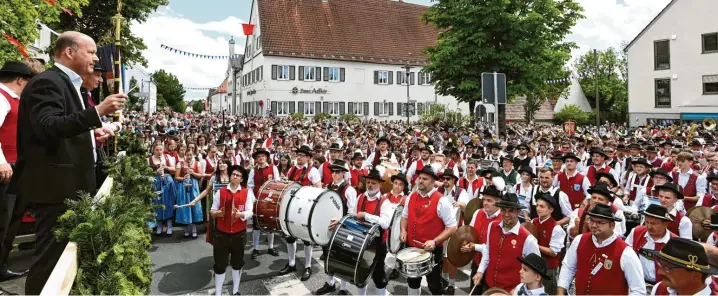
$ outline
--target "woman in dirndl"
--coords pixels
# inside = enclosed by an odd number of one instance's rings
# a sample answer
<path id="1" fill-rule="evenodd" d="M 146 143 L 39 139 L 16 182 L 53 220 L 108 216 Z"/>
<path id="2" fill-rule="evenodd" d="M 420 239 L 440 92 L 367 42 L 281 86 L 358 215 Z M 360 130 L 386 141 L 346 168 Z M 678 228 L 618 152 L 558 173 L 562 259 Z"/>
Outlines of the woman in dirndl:
<path id="1" fill-rule="evenodd" d="M 193 206 L 197 204 L 201 204 L 200 201 L 206 197 L 208 197 L 208 200 L 212 201 L 213 196 L 218 190 L 227 186 L 230 181 L 230 177 L 228 173 L 228 169 L 230 164 L 228 159 L 222 158 L 217 161 L 217 169 L 211 178 L 209 182 L 209 186 L 189 204 Z M 212 231 L 214 230 L 215 224 L 214 226 L 215 219 L 208 217 L 206 240 L 206 242 L 212 244 L 213 240 Z M 211 201 L 209 206 L 211 207 Z"/>
<path id="2" fill-rule="evenodd" d="M 193 206 L 189 203 L 199 195 L 199 181 L 202 177 L 202 167 L 196 159 L 194 153 L 190 150 L 188 150 L 183 161 L 177 164 L 175 176 L 177 195 L 177 209 L 175 215 L 175 223 L 186 225 L 184 236 L 189 237 L 191 232 L 192 238 L 197 238 L 197 234 L 196 225 L 203 223 L 203 215 L 201 202 Z"/>
<path id="3" fill-rule="evenodd" d="M 156 173 L 154 180 L 154 184 L 156 191 L 156 198 L 151 201 L 155 206 L 156 234 L 160 235 L 164 232 L 171 237 L 174 215 L 174 207 L 177 196 L 173 179 L 168 168 L 172 165 L 166 155 L 163 154 L 163 145 L 160 143 L 155 143 L 152 148 L 152 154 L 148 159 L 149 165 Z M 163 228 L 166 224 L 166 228 Z"/>

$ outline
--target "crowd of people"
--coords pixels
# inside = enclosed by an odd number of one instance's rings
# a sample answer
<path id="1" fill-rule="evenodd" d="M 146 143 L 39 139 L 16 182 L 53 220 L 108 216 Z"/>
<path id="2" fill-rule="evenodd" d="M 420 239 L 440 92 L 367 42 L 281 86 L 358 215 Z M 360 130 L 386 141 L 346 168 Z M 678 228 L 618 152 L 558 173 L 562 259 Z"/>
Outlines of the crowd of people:
<path id="1" fill-rule="evenodd" d="M 455 294 L 457 266 L 452 265 L 447 241 L 457 233 L 475 232 L 479 240 L 461 245 L 460 253 L 471 253 L 471 289 L 473 294 L 555 295 L 715 295 L 718 291 L 718 248 L 718 157 L 713 130 L 697 125 L 630 128 L 615 124 L 577 128 L 569 133 L 558 125 L 509 124 L 501 134 L 484 125 L 452 126 L 439 119 L 423 124 L 373 120 L 347 121 L 284 117 L 252 117 L 223 114 L 186 114 L 165 110 L 151 114 L 126 110 L 121 125 L 102 118 L 124 108 L 126 95 L 112 95 L 100 101 L 87 94 L 100 84 L 102 71 L 93 52 L 94 42 L 86 36 L 72 31 L 61 35 L 54 50 L 55 66 L 43 72 L 24 63 L 7 62 L 0 71 L 0 179 L 4 199 L 15 199 L 8 224 L 3 231 L 1 280 L 25 276 L 28 272 L 7 270 L 7 260 L 17 228 L 28 206 L 33 210 L 38 241 L 35 260 L 29 272 L 25 293 L 38 295 L 67 242 L 56 241 L 50 229 L 65 210 L 64 200 L 76 198 L 76 190 L 95 192 L 103 172 L 96 167 L 106 139 L 118 133 L 136 134 L 148 148 L 147 164 L 155 171 L 156 205 L 154 235 L 173 236 L 178 225 L 187 239 L 197 238 L 204 229 L 214 249 L 216 292 L 221 293 L 227 267 L 231 266 L 233 295 L 238 293 L 245 261 L 244 252 L 248 233 L 252 233 L 250 259 L 262 256 L 263 243 L 254 210 L 263 185 L 278 180 L 335 191 L 341 198 L 343 215 L 388 231 L 397 211 L 402 246 L 432 253 L 434 263 L 425 275 L 431 294 Z M 391 239 L 385 231 L 377 241 L 372 280 L 378 294 L 385 295 L 388 282 L 403 274 L 411 295 L 421 294 L 421 278 L 404 275 L 397 256 L 384 242 Z M 312 243 L 300 238 L 267 232 L 267 255 L 279 256 L 274 238 L 283 240 L 287 248 L 287 262 L 280 274 L 296 272 L 297 239 L 303 242 L 305 258 L 312 258 Z M 330 273 L 323 287 L 313 293 L 319 295 L 335 292 L 346 294 L 351 281 Z M 688 217 L 699 207 L 714 212 L 695 222 Z M 298 272 L 303 282 L 312 276 L 311 259 Z M 341 226 L 340 216 L 331 220 L 330 230 Z M 329 248 L 323 245 L 322 260 L 328 260 Z M 359 293 L 366 294 L 366 284 L 361 283 Z"/>

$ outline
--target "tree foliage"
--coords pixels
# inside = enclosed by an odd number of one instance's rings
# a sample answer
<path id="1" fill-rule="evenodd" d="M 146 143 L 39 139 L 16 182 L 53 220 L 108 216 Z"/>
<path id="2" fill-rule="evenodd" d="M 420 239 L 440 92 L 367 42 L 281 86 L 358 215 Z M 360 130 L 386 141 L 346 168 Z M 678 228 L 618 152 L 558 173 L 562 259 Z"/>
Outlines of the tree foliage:
<path id="1" fill-rule="evenodd" d="M 355 114 L 345 113 L 347 114 L 344 114 L 339 116 L 339 120 L 340 120 L 344 122 L 359 122 L 361 119 Z"/>
<path id="2" fill-rule="evenodd" d="M 179 81 L 176 76 L 161 69 L 152 74 L 153 80 L 157 88 L 157 107 L 163 107 L 167 106 L 172 108 L 175 112 L 183 112 L 186 108 L 186 104 L 184 101 L 184 96 L 186 92 L 183 86 Z"/>
<path id="3" fill-rule="evenodd" d="M 575 43 L 563 41 L 577 21 L 582 17 L 583 8 L 574 0 L 445 0 L 437 3 L 428 9 L 423 18 L 441 31 L 436 45 L 427 49 L 430 65 L 423 70 L 430 72 L 438 94 L 455 96 L 460 101 L 469 103 L 470 111 L 473 116 L 476 103 L 481 101 L 481 72 L 496 72 L 507 74 L 507 95 L 510 99 L 518 95 L 529 94 L 545 87 L 546 80 L 566 77 L 565 64 L 570 58 L 571 49 L 576 47 Z M 504 123 L 502 111 L 500 109 L 499 122 Z"/>
<path id="4" fill-rule="evenodd" d="M 201 113 L 201 112 L 205 111 L 205 104 L 203 100 L 197 100 L 192 103 L 192 110 L 197 113 Z"/>
<path id="5" fill-rule="evenodd" d="M 314 118 L 313 118 L 315 122 L 322 122 L 326 120 L 329 120 L 333 118 L 330 114 L 326 113 L 320 113 L 316 115 L 315 114 Z"/>
<path id="6" fill-rule="evenodd" d="M 585 94 L 591 106 L 595 111 L 596 99 L 596 92 L 598 89 L 599 101 L 599 113 L 601 121 L 617 122 L 618 123 L 626 122 L 628 118 L 627 61 L 625 56 L 613 48 L 609 48 L 603 51 L 589 52 L 579 57 L 574 64 L 578 74 L 578 79 Z"/>
<path id="7" fill-rule="evenodd" d="M 586 112 L 582 110 L 579 106 L 572 104 L 566 106 L 560 111 L 554 114 L 554 124 L 561 124 L 565 122 L 570 120 L 576 122 L 577 125 L 588 125 L 592 123 L 593 117 L 592 112 Z"/>

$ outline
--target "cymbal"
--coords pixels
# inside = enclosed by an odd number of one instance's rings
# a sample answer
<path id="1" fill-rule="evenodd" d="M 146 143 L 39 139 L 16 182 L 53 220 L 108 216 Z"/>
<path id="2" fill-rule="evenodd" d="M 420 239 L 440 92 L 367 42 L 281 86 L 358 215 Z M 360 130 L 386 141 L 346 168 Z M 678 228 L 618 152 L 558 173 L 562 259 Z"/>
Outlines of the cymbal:
<path id="1" fill-rule="evenodd" d="M 452 265 L 459 267 L 465 266 L 472 261 L 475 252 L 463 253 L 460 248 L 470 242 L 475 243 L 479 242 L 479 234 L 474 227 L 467 225 L 463 225 L 456 230 L 453 235 L 449 238 L 447 246 L 447 256 Z"/>
<path id="2" fill-rule="evenodd" d="M 702 225 L 702 221 L 706 220 L 710 220 L 711 214 L 713 213 L 713 209 L 709 207 L 698 206 L 693 208 L 689 210 L 687 215 L 691 221 L 693 227 L 692 229 L 693 237 L 700 240 L 700 241 L 705 242 L 710 235 L 712 234 L 713 230 L 705 229 Z"/>
<path id="3" fill-rule="evenodd" d="M 466 205 L 464 213 L 464 224 L 467 225 L 471 224 L 471 220 L 473 217 L 475 212 L 483 208 L 483 199 L 478 197 L 473 199 Z"/>
<path id="4" fill-rule="evenodd" d="M 530 232 L 534 237 L 538 239 L 538 230 L 536 226 L 531 222 L 529 221 L 527 221 L 523 223 L 522 222 L 521 226 Z"/>

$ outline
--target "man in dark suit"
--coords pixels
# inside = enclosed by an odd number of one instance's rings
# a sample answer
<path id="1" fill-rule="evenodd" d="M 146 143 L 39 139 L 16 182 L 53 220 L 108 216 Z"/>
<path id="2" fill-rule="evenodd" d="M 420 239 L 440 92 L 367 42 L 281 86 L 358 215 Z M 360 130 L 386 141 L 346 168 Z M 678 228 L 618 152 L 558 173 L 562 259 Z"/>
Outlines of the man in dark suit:
<path id="1" fill-rule="evenodd" d="M 18 141 L 17 190 L 20 196 L 28 201 L 35 208 L 37 247 L 26 283 L 26 294 L 40 294 L 68 241 L 58 241 L 52 232 L 58 218 L 68 210 L 64 203 L 66 199 L 76 199 L 79 191 L 94 193 L 96 189 L 95 170 L 96 161 L 95 140 L 104 141 L 110 136 L 109 132 L 102 127 L 101 117 L 122 109 L 127 97 L 123 94 L 109 96 L 94 108 L 87 108 L 80 94 L 82 77 L 92 73 L 94 64 L 98 62 L 96 44 L 89 36 L 76 32 L 65 32 L 57 39 L 54 51 L 55 66 L 36 76 L 29 82 L 21 96 L 18 119 Z"/>

